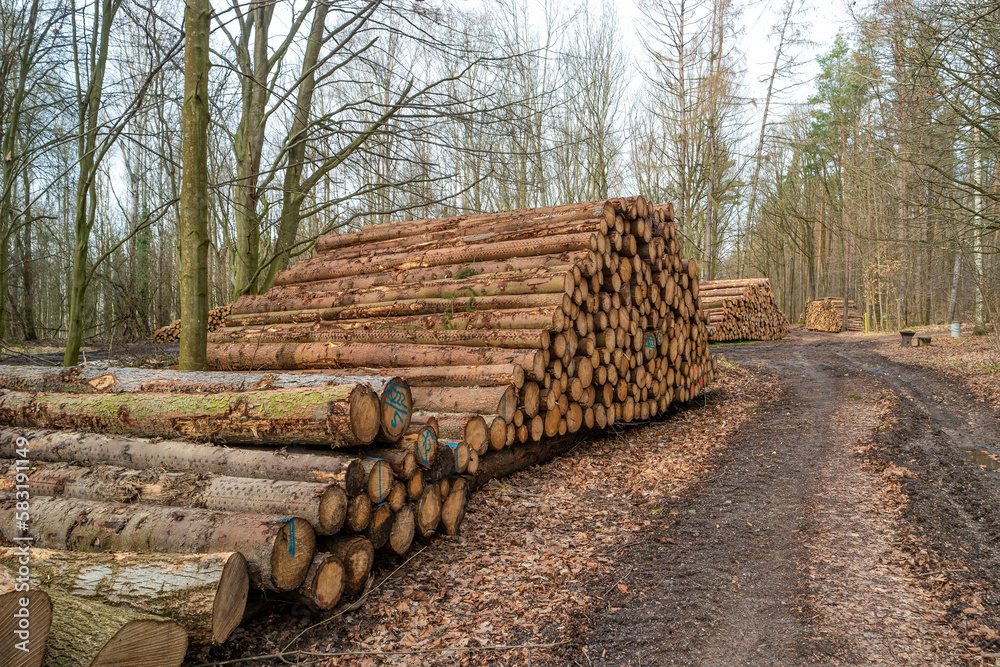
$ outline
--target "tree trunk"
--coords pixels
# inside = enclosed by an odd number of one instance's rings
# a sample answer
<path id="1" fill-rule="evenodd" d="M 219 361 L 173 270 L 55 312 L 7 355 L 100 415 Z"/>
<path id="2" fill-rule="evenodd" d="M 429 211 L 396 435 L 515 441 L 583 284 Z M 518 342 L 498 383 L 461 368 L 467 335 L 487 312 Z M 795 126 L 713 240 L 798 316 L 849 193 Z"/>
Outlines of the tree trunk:
<path id="1" fill-rule="evenodd" d="M 342 486 L 295 481 L 281 481 L 192 473 L 173 473 L 156 470 L 136 470 L 110 465 L 78 466 L 62 463 L 35 463 L 27 473 L 32 493 L 36 495 L 125 503 L 134 503 L 226 511 L 301 517 L 309 522 L 319 534 L 333 534 L 341 530 L 347 511 L 347 496 Z M 0 493 L 13 493 L 17 482 L 17 470 L 12 464 L 5 475 L 0 476 Z"/>
<path id="2" fill-rule="evenodd" d="M 183 140 L 182 147 L 183 164 L 179 227 L 180 245 L 180 281 L 181 335 L 179 369 L 184 370 L 205 370 L 207 366 L 206 348 L 209 301 L 208 268 L 208 251 L 210 240 L 208 229 L 208 126 L 209 122 L 208 85 L 210 62 L 210 20 L 212 9 L 209 0 L 185 0 L 185 36 L 184 101 L 182 107 Z"/>
<path id="3" fill-rule="evenodd" d="M 368 444 L 374 440 L 380 428 L 378 399 L 367 385 L 339 385 L 331 387 L 316 387 L 213 394 L 89 394 L 0 392 L 0 418 L 7 424 L 26 427 L 71 428 L 153 437 L 190 437 L 224 444 L 247 443 L 324 445 L 333 447 Z"/>
<path id="4" fill-rule="evenodd" d="M 31 577 L 44 589 L 57 589 L 71 593 L 75 598 L 122 607 L 175 620 L 189 633 L 190 641 L 195 644 L 222 644 L 242 620 L 249 588 L 246 560 L 238 553 L 190 554 L 88 553 L 32 548 L 30 554 Z M 16 570 L 19 556 L 17 548 L 0 547 L 0 563 Z M 34 635 L 36 619 L 32 617 L 32 631 Z"/>
<path id="5" fill-rule="evenodd" d="M 411 389 L 414 410 L 427 412 L 466 413 L 475 413 L 483 415 L 500 415 L 506 423 L 510 423 L 517 405 L 517 392 L 512 383 L 506 386 L 492 387 L 464 387 L 460 388 L 440 387 L 418 387 Z"/>
<path id="6" fill-rule="evenodd" d="M 184 629 L 173 621 L 123 608 L 107 605 L 73 596 L 54 589 L 48 591 L 53 603 L 53 613 L 51 630 L 47 643 L 46 665 L 53 667 L 78 667 L 83 664 L 91 667 L 127 665 L 137 667 L 180 667 L 186 653 L 188 641 Z"/>
<path id="7" fill-rule="evenodd" d="M 282 591 L 297 588 L 305 575 L 315 547 L 315 532 L 305 520 L 251 514 L 86 501 L 73 499 L 37 497 L 32 499 L 29 533 L 35 546 L 53 549 L 102 552 L 125 551 L 176 553 L 214 553 L 238 551 L 246 558 L 251 583 L 259 589 Z M 15 502 L 8 496 L 0 506 L 0 532 L 10 541 L 22 535 L 15 522 Z"/>
<path id="8" fill-rule="evenodd" d="M 536 350 L 524 351 L 484 348 L 453 347 L 429 345 L 394 345 L 311 343 L 278 344 L 243 345 L 237 344 L 214 344 L 209 347 L 210 362 L 213 368 L 231 370 L 288 369 L 333 369 L 347 367 L 379 366 L 393 369 L 403 380 L 411 381 L 404 369 L 412 367 L 466 365 L 489 365 L 518 364 L 534 378 L 544 374 L 544 357 Z"/>
<path id="9" fill-rule="evenodd" d="M 302 324 L 287 324 L 254 325 L 221 328 L 209 334 L 209 343 L 253 342 L 268 343 L 318 343 L 323 342 L 440 345 L 518 349 L 548 349 L 551 338 L 547 329 L 466 329 L 458 330 L 438 328 L 429 329 L 404 327 L 383 329 L 350 328 L 346 322 L 329 322 L 321 321 Z M 384 321 L 387 326 L 395 326 L 403 321 L 409 321 L 414 318 L 393 318 Z"/>
<path id="10" fill-rule="evenodd" d="M 163 469 L 174 472 L 209 473 L 259 479 L 311 482 L 341 486 L 350 498 L 365 493 L 368 478 L 360 459 L 353 456 L 296 452 L 278 453 L 268 450 L 235 449 L 177 441 L 157 441 L 63 431 L 57 432 L 36 431 L 20 432 L 1 430 L 0 435 L 0 457 L 18 458 L 16 440 L 22 435 L 30 441 L 32 459 L 39 461 L 74 462 L 84 465 L 123 464 L 133 469 Z"/>

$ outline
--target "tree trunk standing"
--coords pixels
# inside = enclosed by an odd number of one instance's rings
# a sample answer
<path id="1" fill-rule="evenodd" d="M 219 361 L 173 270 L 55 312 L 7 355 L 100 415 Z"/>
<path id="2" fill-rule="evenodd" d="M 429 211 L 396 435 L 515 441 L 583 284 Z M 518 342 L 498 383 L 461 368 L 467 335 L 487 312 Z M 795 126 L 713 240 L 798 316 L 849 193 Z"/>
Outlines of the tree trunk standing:
<path id="1" fill-rule="evenodd" d="M 305 157 L 308 123 L 315 86 L 315 70 L 320 50 L 324 40 L 325 23 L 329 8 L 327 3 L 321 1 L 317 6 L 303 60 L 301 81 L 299 88 L 294 118 L 287 137 L 288 161 L 285 173 L 281 214 L 274 253 L 266 278 L 261 286 L 264 290 L 271 286 L 275 274 L 289 266 L 293 247 L 301 218 L 301 207 L 307 192 L 302 185 L 303 166 Z"/>
<path id="2" fill-rule="evenodd" d="M 24 216 L 22 231 L 21 271 L 23 292 L 22 317 L 24 341 L 30 341 L 38 340 L 35 325 L 33 269 L 33 250 L 31 206 L 31 189 L 30 172 L 26 167 L 23 171 Z M 4 334 L 2 326 L 0 326 L 0 340 Z M 0 261 L 0 270 L 3 270 L 4 264 Z M 0 290 L 0 295 L 6 292 Z"/>
<path id="3" fill-rule="evenodd" d="M 962 253 L 960 245 L 955 251 L 955 255 L 952 273 L 952 279 L 951 290 L 948 309 L 947 322 L 951 323 L 955 321 L 955 316 L 961 275 Z"/>
<path id="4" fill-rule="evenodd" d="M 236 227 L 236 246 L 234 288 L 234 298 L 257 292 L 257 278 L 260 256 L 260 223 L 257 207 L 260 196 L 258 185 L 266 126 L 266 106 L 270 92 L 268 88 L 273 64 L 268 56 L 269 29 L 274 7 L 272 3 L 255 4 L 246 19 L 241 18 L 241 31 L 237 51 L 242 91 L 242 114 L 234 139 L 234 148 L 237 170 L 234 192 L 234 211 Z M 252 29 L 254 37 L 253 54 L 249 49 L 250 33 Z"/>
<path id="5" fill-rule="evenodd" d="M 180 287 L 181 321 L 179 370 L 207 370 L 208 269 L 208 120 L 209 26 L 212 9 L 209 0 L 185 0 L 185 80 L 182 113 L 183 135 L 182 161 L 183 165 L 180 218 Z"/>
<path id="6" fill-rule="evenodd" d="M 7 124 L 0 147 L 3 162 L 0 204 L 0 340 L 5 340 L 7 332 L 7 313 L 6 306 L 7 284 L 7 272 L 9 261 L 9 240 L 14 231 L 13 198 L 16 175 L 16 162 L 14 152 L 20 133 L 20 119 L 22 107 L 27 94 L 26 87 L 28 74 L 34 61 L 33 54 L 38 52 L 35 43 L 35 30 L 40 1 L 33 0 L 27 22 L 24 28 L 23 47 L 18 55 L 20 59 L 16 88 L 13 92 L 9 115 L 4 119 Z"/>
<path id="7" fill-rule="evenodd" d="M 76 196 L 73 261 L 67 341 L 63 364 L 67 366 L 77 366 L 84 330 L 84 301 L 86 294 L 88 278 L 87 266 L 91 232 L 94 224 L 94 187 L 97 165 L 96 152 L 104 81 L 112 23 L 121 5 L 121 0 L 101 0 L 100 34 L 93 37 L 92 51 L 89 55 L 92 66 L 91 77 L 85 91 L 78 68 L 76 86 L 78 95 L 81 101 L 78 120 L 78 149 L 79 171 Z M 76 43 L 76 16 L 73 12 L 74 50 L 77 63 L 81 62 Z"/>

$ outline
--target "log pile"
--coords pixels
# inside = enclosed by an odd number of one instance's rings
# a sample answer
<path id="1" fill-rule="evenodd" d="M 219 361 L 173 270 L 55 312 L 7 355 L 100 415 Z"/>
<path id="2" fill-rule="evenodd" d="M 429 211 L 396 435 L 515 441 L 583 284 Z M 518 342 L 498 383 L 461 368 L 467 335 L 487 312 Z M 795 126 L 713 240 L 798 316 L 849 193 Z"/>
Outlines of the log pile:
<path id="1" fill-rule="evenodd" d="M 238 299 L 224 326 L 210 335 L 210 362 L 215 370 L 201 373 L 90 367 L 66 371 L 0 366 L 0 423 L 22 429 L 0 432 L 0 535 L 10 543 L 27 536 L 46 558 L 36 583 L 54 596 L 82 595 L 86 604 L 128 611 L 106 627 L 157 618 L 164 630 L 179 626 L 192 644 L 224 641 L 242 615 L 251 590 L 325 611 L 362 594 L 378 561 L 404 556 L 417 540 L 460 531 L 469 494 L 483 483 L 549 458 L 573 445 L 582 431 L 662 416 L 672 403 L 692 400 L 710 383 L 716 370 L 699 301 L 696 263 L 681 258 L 670 206 L 654 207 L 637 197 L 568 206 L 367 227 L 358 232 L 318 239 L 317 256 L 280 273 L 268 294 Z M 160 594 L 116 595 L 141 567 L 195 573 L 154 583 Z M 17 491 L 24 482 L 32 489 L 32 522 L 26 528 L 17 521 Z M 18 435 L 30 441 L 31 467 L 19 465 Z M 0 548 L 0 567 L 10 553 Z"/>
<path id="2" fill-rule="evenodd" d="M 828 297 L 823 299 L 814 300 L 807 303 L 804 314 L 804 320 L 806 328 L 813 331 L 836 333 L 844 332 L 844 298 Z M 847 306 L 847 331 L 864 331 L 864 319 L 856 307 L 854 300 L 849 300 Z"/>
<path id="3" fill-rule="evenodd" d="M 784 338 L 790 331 L 788 319 L 778 306 L 770 287 L 769 280 L 765 279 L 745 279 L 701 281 L 699 285 L 700 304 L 708 324 L 710 342 L 728 342 L 746 340 L 770 341 Z"/>
<path id="4" fill-rule="evenodd" d="M 174 343 L 179 342 L 180 336 L 180 319 L 176 319 L 168 325 L 160 328 L 153 332 L 153 341 L 157 343 Z M 208 331 L 214 331 L 223 326 L 231 311 L 231 305 L 226 305 L 209 310 L 208 323 Z"/>

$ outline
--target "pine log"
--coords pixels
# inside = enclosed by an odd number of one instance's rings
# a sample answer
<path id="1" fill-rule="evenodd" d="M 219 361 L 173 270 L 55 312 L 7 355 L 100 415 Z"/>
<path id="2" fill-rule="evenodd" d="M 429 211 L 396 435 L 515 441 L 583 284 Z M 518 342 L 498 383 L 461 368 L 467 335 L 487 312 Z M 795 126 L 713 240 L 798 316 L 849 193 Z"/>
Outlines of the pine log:
<path id="1" fill-rule="evenodd" d="M 150 554 L 130 552 L 88 553 L 32 548 L 30 552 L 30 567 L 32 582 L 45 589 L 59 589 L 79 598 L 110 605 L 127 607 L 136 611 L 175 620 L 186 630 L 192 644 L 222 644 L 242 620 L 249 589 L 246 560 L 238 553 L 188 554 Z M 18 548 L 0 547 L 0 564 L 15 569 L 21 555 Z"/>
<path id="2" fill-rule="evenodd" d="M 337 446 L 368 444 L 374 440 L 379 431 L 379 408 L 377 396 L 367 385 L 341 385 L 329 387 L 215 393 L 211 395 L 163 393 L 107 394 L 34 393 L 12 391 L 0 392 L 0 421 L 11 426 L 75 429 L 153 437 L 188 437 L 226 444 L 251 443 L 284 444 L 307 444 Z"/>
<path id="3" fill-rule="evenodd" d="M 246 558 L 251 583 L 259 589 L 283 591 L 299 587 L 308 567 L 315 547 L 315 534 L 309 523 L 302 519 L 269 517 L 265 515 L 99 502 L 39 496 L 32 498 L 30 523 L 27 534 L 36 546 L 53 549 L 100 552 L 123 551 L 178 553 L 202 553 L 239 552 Z M 0 534 L 11 541 L 23 534 L 15 519 L 15 502 L 8 496 L 0 505 Z"/>
<path id="4" fill-rule="evenodd" d="M 147 667 L 179 667 L 183 662 L 188 643 L 184 629 L 174 621 L 124 608 L 107 605 L 73 596 L 51 588 L 48 592 L 52 600 L 53 610 L 51 629 L 46 646 L 45 664 L 51 667 L 78 667 L 85 665 L 92 667 L 112 666 Z"/>
<path id="5" fill-rule="evenodd" d="M 425 469 L 430 469 L 434 463 L 438 449 L 437 438 L 435 434 L 436 426 L 436 421 L 434 430 L 429 426 L 422 426 L 406 434 L 400 442 L 399 447 L 413 453 L 417 465 Z"/>
<path id="6" fill-rule="evenodd" d="M 372 503 L 377 504 L 381 503 L 386 500 L 392 488 L 395 479 L 391 466 L 387 463 L 377 458 L 367 458 L 362 460 L 362 464 L 366 472 L 367 478 L 367 493 Z"/>
<path id="7" fill-rule="evenodd" d="M 458 413 L 474 413 L 482 415 L 499 414 L 507 424 L 511 422 L 517 406 L 517 391 L 513 384 L 504 386 L 492 387 L 471 386 L 467 387 L 416 387 L 412 389 L 414 409 L 429 412 Z"/>
<path id="8" fill-rule="evenodd" d="M 384 322 L 396 328 L 380 329 L 348 327 L 342 322 L 321 322 L 237 326 L 221 329 L 209 335 L 209 343 L 246 343 L 250 342 L 269 343 L 319 343 L 323 342 L 440 345 L 518 349 L 548 349 L 551 337 L 547 329 L 433 329 L 419 328 L 403 318 L 394 318 Z"/>
<path id="9" fill-rule="evenodd" d="M 425 538 L 435 533 L 441 518 L 441 497 L 436 485 L 426 485 L 416 503 L 415 512 L 415 527 L 418 535 Z"/>
<path id="10" fill-rule="evenodd" d="M 560 267 L 556 270 L 543 270 L 531 273 L 520 272 L 474 276 L 460 279 L 449 279 L 347 289 L 315 290 L 305 293 L 277 286 L 264 295 L 248 295 L 239 298 L 233 307 L 231 321 L 235 321 L 239 315 L 278 311 L 293 311 L 433 299 L 502 296 L 553 293 L 564 293 L 572 295 L 576 283 L 568 267 Z"/>
<path id="11" fill-rule="evenodd" d="M 368 447 L 361 450 L 366 457 L 380 460 L 389 465 L 392 474 L 399 480 L 408 481 L 418 472 L 417 454 L 412 450 L 405 448 L 396 449 Z M 433 440 L 433 435 L 427 430 L 428 436 Z"/>
<path id="12" fill-rule="evenodd" d="M 52 605 L 49 595 L 43 590 L 31 585 L 29 578 L 32 566 L 30 559 L 35 556 L 33 548 L 28 556 L 22 552 L 10 564 L 10 570 L 0 564 L 0 664 L 4 667 L 41 667 L 45 654 L 46 640 L 49 634 L 52 617 Z"/>
<path id="13" fill-rule="evenodd" d="M 265 450 L 226 448 L 176 441 L 161 441 L 75 432 L 34 430 L 22 431 L 0 430 L 0 457 L 17 458 L 16 440 L 22 435 L 30 441 L 32 459 L 39 461 L 62 462 L 77 462 L 84 465 L 117 464 L 134 469 L 163 469 L 176 472 L 210 473 L 251 478 L 310 482 L 341 485 L 348 496 L 352 497 L 365 491 L 367 480 L 366 473 L 359 458 L 328 453 L 307 454 L 298 452 L 286 454 Z"/>
<path id="14" fill-rule="evenodd" d="M 228 344 L 210 344 L 208 350 L 210 365 L 217 368 L 237 369 L 330 368 L 375 366 L 392 369 L 409 382 L 409 377 L 401 369 L 412 367 L 467 365 L 497 365 L 516 364 L 535 377 L 544 373 L 544 359 L 537 350 L 509 350 L 493 348 L 452 347 L 435 345 L 306 343 L 252 345 Z"/>
<path id="15" fill-rule="evenodd" d="M 333 534 L 339 531 L 346 515 L 347 497 L 342 486 L 292 481 L 277 481 L 206 474 L 161 472 L 156 470 L 137 470 L 103 464 L 86 467 L 62 463 L 36 463 L 26 472 L 33 495 L 74 498 L 82 500 L 134 503 L 300 517 L 308 521 L 319 534 Z M 0 460 L 0 471 L 7 469 L 6 474 L 0 474 L 0 494 L 13 494 L 17 483 L 18 470 L 12 461 Z"/>
<path id="16" fill-rule="evenodd" d="M 589 250 L 547 254 L 540 256 L 511 258 L 503 260 L 490 260 L 441 265 L 430 267 L 409 267 L 395 270 L 300 283 L 294 282 L 274 285 L 269 292 L 284 296 L 309 293 L 344 290 L 362 290 L 387 285 L 398 285 L 446 280 L 460 280 L 478 275 L 494 275 L 520 273 L 527 274 L 542 270 L 555 271 L 579 266 L 582 275 L 592 276 L 599 268 L 600 256 Z"/>
<path id="17" fill-rule="evenodd" d="M 319 544 L 321 551 L 331 553 L 342 562 L 344 567 L 344 579 L 343 594 L 352 596 L 362 592 L 366 586 L 374 561 L 374 549 L 370 541 L 363 537 L 351 537 L 336 536 L 322 538 Z"/>
<path id="18" fill-rule="evenodd" d="M 273 284 L 280 285 L 362 275 L 367 273 L 485 261 L 496 261 L 520 257 L 531 257 L 548 254 L 587 250 L 597 251 L 597 234 L 586 232 L 551 237 L 435 249 L 421 254 L 406 252 L 340 261 L 319 257 L 301 262 L 277 274 Z"/>
<path id="19" fill-rule="evenodd" d="M 417 410 L 413 413 L 412 422 L 418 425 L 426 425 L 430 419 L 436 420 L 438 427 L 438 438 L 454 441 L 464 441 L 473 449 L 480 451 L 488 447 L 489 437 L 488 428 L 485 420 L 481 415 L 473 414 L 434 413 Z"/>
<path id="20" fill-rule="evenodd" d="M 464 519 L 467 503 L 468 484 L 464 477 L 457 476 L 449 479 L 449 493 L 442 503 L 441 516 L 441 521 L 438 527 L 438 531 L 452 536 L 457 534 Z"/>
<path id="21" fill-rule="evenodd" d="M 366 530 L 370 522 L 372 513 L 372 503 L 366 492 L 351 498 L 348 504 L 348 509 L 344 527 L 347 530 L 354 533 L 361 533 Z"/>
<path id="22" fill-rule="evenodd" d="M 309 569 L 302 584 L 296 592 L 281 594 L 287 599 L 304 604 L 317 611 L 326 611 L 333 608 L 340 600 L 344 590 L 345 574 L 344 564 L 338 556 L 327 552 L 317 552 L 314 557 Z"/>
<path id="23" fill-rule="evenodd" d="M 394 512 L 392 526 L 388 540 L 383 546 L 382 550 L 398 556 L 403 556 L 409 551 L 415 536 L 415 510 L 413 504 L 405 504 L 398 511 Z"/>
<path id="24" fill-rule="evenodd" d="M 366 384 L 379 395 L 383 393 L 391 377 L 362 376 L 349 379 L 332 378 L 321 374 L 228 372 L 216 371 L 183 371 L 121 367 L 82 366 L 55 370 L 51 367 L 29 366 L 0 366 L 0 388 L 11 390 L 74 393 L 210 393 L 312 388 L 344 384 Z"/>
<path id="25" fill-rule="evenodd" d="M 371 520 L 368 527 L 365 531 L 365 535 L 375 549 L 380 549 L 388 540 L 390 536 L 394 519 L 394 513 L 386 502 L 373 507 Z"/>

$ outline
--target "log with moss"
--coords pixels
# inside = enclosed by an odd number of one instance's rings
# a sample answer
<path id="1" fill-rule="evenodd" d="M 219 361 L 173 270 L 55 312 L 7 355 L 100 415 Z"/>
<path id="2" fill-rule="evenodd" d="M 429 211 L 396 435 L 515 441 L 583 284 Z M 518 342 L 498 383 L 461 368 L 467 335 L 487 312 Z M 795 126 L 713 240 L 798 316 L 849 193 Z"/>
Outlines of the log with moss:
<path id="1" fill-rule="evenodd" d="M 36 462 L 25 472 L 27 479 L 19 481 L 28 484 L 35 495 L 66 497 L 84 500 L 135 503 L 301 517 L 310 522 L 319 534 L 333 534 L 339 531 L 345 519 L 348 499 L 342 486 L 294 481 L 279 481 L 208 474 L 165 472 L 155 469 L 135 470 L 119 466 L 106 465 L 78 466 L 70 464 Z M 12 461 L 0 460 L 0 470 L 8 470 L 0 476 L 0 494 L 13 494 L 18 480 L 18 470 Z"/>
<path id="2" fill-rule="evenodd" d="M 49 635 L 52 618 L 52 602 L 47 593 L 31 583 L 30 578 L 33 568 L 34 548 L 28 556 L 22 550 L 10 549 L 19 553 L 13 560 L 0 562 L 0 665 L 7 667 L 39 667 L 43 664 L 46 642 Z"/>
<path id="3" fill-rule="evenodd" d="M 203 394 L 151 393 L 123 394 L 84 394 L 8 391 L 0 392 L 0 423 L 19 427 L 72 429 L 160 438 L 185 437 L 223 444 L 262 443 L 276 445 L 302 444 L 331 446 L 364 445 L 373 442 L 380 429 L 380 407 L 378 398 L 366 384 Z"/>
<path id="4" fill-rule="evenodd" d="M 188 633 L 192 644 L 222 644 L 242 620 L 249 588 L 246 560 L 238 553 L 188 554 L 149 554 L 130 552 L 90 553 L 32 548 L 30 554 L 31 582 L 45 589 L 57 589 L 70 593 L 76 598 L 123 607 L 177 621 Z M 14 569 L 18 566 L 20 555 L 17 548 L 0 547 L 0 564 Z"/>
<path id="5" fill-rule="evenodd" d="M 181 667 L 188 645 L 187 633 L 176 621 L 85 599 L 51 588 L 49 592 L 53 605 L 52 625 L 46 648 L 45 664 L 50 667 L 124 667 Z"/>
<path id="6" fill-rule="evenodd" d="M 16 504 L 10 495 L 0 502 L 0 533 L 8 540 L 30 536 L 33 545 L 44 548 L 91 552 L 134 551 L 144 553 L 202 553 L 239 552 L 246 558 L 251 584 L 263 590 L 287 591 L 298 587 L 306 574 L 315 548 L 315 533 L 308 522 L 299 518 L 240 513 L 89 501 L 63 498 L 34 497 L 31 502 L 31 522 L 26 533 L 18 526 Z"/>
<path id="7" fill-rule="evenodd" d="M 175 472 L 209 473 L 257 479 L 298 481 L 340 485 L 350 498 L 366 491 L 367 474 L 359 458 L 319 450 L 312 454 L 298 451 L 276 452 L 269 449 L 229 448 L 179 441 L 164 441 L 67 431 L 30 430 L 22 431 L 0 430 L 0 458 L 19 458 L 16 441 L 23 435 L 30 443 L 31 458 L 36 461 L 75 462 L 84 465 L 114 464 L 135 469 L 160 469 Z"/>

